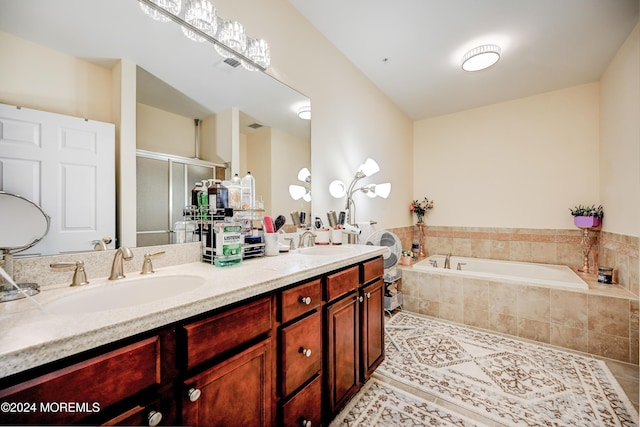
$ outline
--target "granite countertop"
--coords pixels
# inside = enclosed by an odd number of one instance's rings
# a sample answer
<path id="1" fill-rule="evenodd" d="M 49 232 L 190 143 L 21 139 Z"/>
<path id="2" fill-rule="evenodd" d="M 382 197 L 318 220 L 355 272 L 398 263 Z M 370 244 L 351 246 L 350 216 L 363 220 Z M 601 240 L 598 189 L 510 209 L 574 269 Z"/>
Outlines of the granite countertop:
<path id="1" fill-rule="evenodd" d="M 322 247 L 327 251 L 321 254 L 310 255 L 298 250 L 276 256 L 248 259 L 237 265 L 225 267 L 218 267 L 200 262 L 160 268 L 152 275 L 127 274 L 127 278 L 109 282 L 106 277 L 91 280 L 90 284 L 79 287 L 64 285 L 48 286 L 39 294 L 33 297 L 42 306 L 43 310 L 27 298 L 0 304 L 0 367 L 1 378 L 106 344 L 163 326 L 296 283 L 383 254 L 387 248 L 367 245 L 345 245 L 336 247 Z M 201 286 L 174 296 L 125 308 L 88 312 L 58 314 L 47 312 L 47 304 L 68 296 L 125 283 L 132 280 L 152 280 L 160 276 L 200 276 L 205 280 Z M 176 277 L 176 286 L 180 286 L 179 277 Z M 122 298 L 128 297 L 124 291 Z"/>

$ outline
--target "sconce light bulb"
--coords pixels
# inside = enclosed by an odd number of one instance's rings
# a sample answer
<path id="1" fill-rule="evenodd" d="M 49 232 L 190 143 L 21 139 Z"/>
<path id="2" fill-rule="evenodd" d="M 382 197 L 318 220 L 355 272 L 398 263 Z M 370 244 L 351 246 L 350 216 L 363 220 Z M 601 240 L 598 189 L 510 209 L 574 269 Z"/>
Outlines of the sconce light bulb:
<path id="1" fill-rule="evenodd" d="M 341 198 L 345 196 L 346 194 L 346 187 L 344 183 L 339 180 L 335 180 L 330 183 L 329 188 L 330 194 L 335 198 Z"/>
<path id="2" fill-rule="evenodd" d="M 361 173 L 365 176 L 370 176 L 380 171 L 380 168 L 376 161 L 370 158 L 369 158 L 358 168 L 358 172 L 363 172 Z"/>
<path id="3" fill-rule="evenodd" d="M 304 167 L 299 172 L 297 177 L 299 181 L 306 182 L 310 182 L 311 180 L 311 174 L 308 168 Z"/>

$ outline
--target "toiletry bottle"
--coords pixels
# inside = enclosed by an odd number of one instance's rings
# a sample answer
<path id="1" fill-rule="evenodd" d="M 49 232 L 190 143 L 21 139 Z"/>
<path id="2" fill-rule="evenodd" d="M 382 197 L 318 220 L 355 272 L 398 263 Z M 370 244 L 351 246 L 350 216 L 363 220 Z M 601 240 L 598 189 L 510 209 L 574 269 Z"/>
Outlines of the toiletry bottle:
<path id="1" fill-rule="evenodd" d="M 198 204 L 197 204 L 199 212 L 199 219 L 206 221 L 208 220 L 208 212 L 209 206 L 208 195 L 208 191 L 207 180 L 203 180 L 200 187 L 200 191 L 198 193 Z"/>
<path id="2" fill-rule="evenodd" d="M 228 208 L 228 189 L 222 184 L 220 180 L 215 180 L 211 179 L 213 180 L 209 180 L 208 192 L 209 204 L 210 209 L 214 212 L 218 210 Z"/>
<path id="3" fill-rule="evenodd" d="M 236 172 L 231 180 L 231 182 L 228 187 L 228 207 L 229 207 L 235 210 L 238 210 L 242 208 L 241 182 L 241 179 Z"/>
<path id="4" fill-rule="evenodd" d="M 249 210 L 253 210 L 255 207 L 255 180 L 250 171 L 241 181 L 242 187 L 242 209 Z"/>

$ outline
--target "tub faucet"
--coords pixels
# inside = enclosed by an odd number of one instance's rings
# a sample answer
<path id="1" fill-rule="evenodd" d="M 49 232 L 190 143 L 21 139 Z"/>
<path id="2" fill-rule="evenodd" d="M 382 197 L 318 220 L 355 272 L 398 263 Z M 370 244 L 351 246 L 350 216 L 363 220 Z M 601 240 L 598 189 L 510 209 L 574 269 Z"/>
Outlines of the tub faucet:
<path id="1" fill-rule="evenodd" d="M 116 250 L 109 278 L 109 280 L 113 280 L 120 279 L 125 277 L 123 270 L 123 260 L 130 261 L 133 257 L 133 253 L 128 247 L 122 246 Z"/>
<path id="2" fill-rule="evenodd" d="M 442 268 L 449 269 L 450 269 L 450 259 L 452 254 L 450 253 L 448 253 L 445 258 L 444 265 L 444 267 Z"/>

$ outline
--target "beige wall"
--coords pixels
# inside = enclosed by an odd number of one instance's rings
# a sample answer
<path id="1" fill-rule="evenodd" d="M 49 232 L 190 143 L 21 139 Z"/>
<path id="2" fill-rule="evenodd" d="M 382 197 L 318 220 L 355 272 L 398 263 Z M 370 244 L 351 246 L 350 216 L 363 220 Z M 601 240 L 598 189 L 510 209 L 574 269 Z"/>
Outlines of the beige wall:
<path id="1" fill-rule="evenodd" d="M 379 183 L 391 181 L 392 189 L 389 199 L 370 199 L 359 192 L 356 196 L 358 220 L 376 219 L 380 229 L 410 224 L 410 219 L 404 216 L 409 201 L 412 197 L 412 121 L 383 94 L 327 40 L 322 36 L 285 0 L 260 1 L 250 0 L 217 0 L 216 6 L 220 15 L 242 21 L 248 34 L 265 38 L 270 43 L 272 62 L 269 73 L 309 97 L 312 104 L 312 203 L 313 211 L 321 213 L 330 209 L 339 210 L 344 209 L 344 200 L 333 199 L 328 192 L 328 184 L 335 179 L 341 179 L 348 184 L 359 165 L 370 156 L 381 165 L 381 172 L 361 183 Z"/>
<path id="2" fill-rule="evenodd" d="M 113 123 L 115 120 L 112 114 L 112 83 L 111 70 L 98 66 L 88 62 L 24 40 L 0 31 L 0 57 L 4 58 L 0 71 L 0 102 L 30 108 Z"/>
<path id="3" fill-rule="evenodd" d="M 600 198 L 605 208 L 605 218 L 602 229 L 615 233 L 640 237 L 640 224 L 637 220 L 640 216 L 640 23 L 635 28 L 606 70 L 601 80 L 601 137 L 599 154 L 600 182 Z"/>
<path id="4" fill-rule="evenodd" d="M 152 107 L 141 103 L 137 103 L 137 148 L 141 149 L 191 158 L 195 157 L 195 124 L 194 119 L 182 116 Z"/>
<path id="5" fill-rule="evenodd" d="M 568 208 L 578 204 L 599 204 L 598 184 L 599 180 L 598 147 L 599 139 L 598 111 L 599 84 L 593 83 L 415 122 L 414 130 L 414 192 L 420 197 L 427 195 L 435 200 L 435 207 L 426 220 L 431 225 L 486 227 L 568 228 L 573 224 Z"/>

